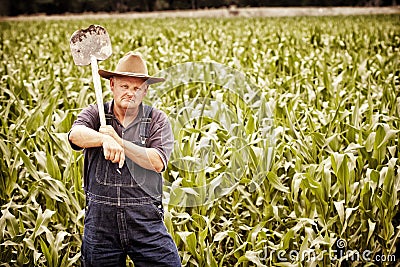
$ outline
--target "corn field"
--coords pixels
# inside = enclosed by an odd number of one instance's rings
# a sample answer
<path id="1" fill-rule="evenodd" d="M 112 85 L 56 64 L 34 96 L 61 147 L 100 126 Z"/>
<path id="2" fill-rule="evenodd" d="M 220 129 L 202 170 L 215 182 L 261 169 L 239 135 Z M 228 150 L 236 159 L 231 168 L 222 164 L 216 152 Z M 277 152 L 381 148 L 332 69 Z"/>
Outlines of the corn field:
<path id="1" fill-rule="evenodd" d="M 264 119 L 254 113 L 254 108 L 220 84 L 213 84 L 209 77 L 202 82 L 186 82 L 159 94 L 155 86 L 145 102 L 155 102 L 169 115 L 183 116 L 189 105 L 193 113 L 204 114 L 216 108 L 212 101 L 217 99 L 226 105 L 225 110 L 212 112 L 214 119 L 205 116 L 183 121 L 172 119 L 175 137 L 175 149 L 165 174 L 165 223 L 177 245 L 183 266 L 395 266 L 400 257 L 400 194 L 400 15 L 379 15 L 375 16 L 269 18 L 157 19 L 118 19 L 0 22 L 0 89 L 0 149 L 1 153 L 0 196 L 0 266 L 79 266 L 85 202 L 82 186 L 83 153 L 72 151 L 68 143 L 67 133 L 80 110 L 96 100 L 89 67 L 75 67 L 69 48 L 69 38 L 74 31 L 95 24 L 104 25 L 110 36 L 114 55 L 99 64 L 102 69 L 114 69 L 119 57 L 131 50 L 142 52 L 152 75 L 186 62 L 216 62 L 241 73 L 257 87 L 258 103 L 268 103 L 274 138 L 274 146 L 266 167 L 261 145 L 266 137 L 258 133 Z M 204 195 L 216 193 L 217 185 L 208 192 L 192 192 L 189 188 L 214 183 L 224 176 L 235 178 L 233 183 L 225 183 L 226 190 L 211 201 L 204 201 Z M 240 145 L 247 146 L 245 156 L 226 128 L 229 123 L 241 131 Z M 206 155 L 210 159 L 206 168 L 197 172 L 190 172 L 193 161 Z M 179 205 L 183 192 L 190 196 L 194 205 Z M 102 81 L 105 101 L 113 97 L 106 82 Z M 180 168 L 176 163 L 180 158 L 191 159 L 184 168 Z M 223 124 L 223 118 L 232 120 Z M 236 168 L 230 167 L 234 160 Z"/>

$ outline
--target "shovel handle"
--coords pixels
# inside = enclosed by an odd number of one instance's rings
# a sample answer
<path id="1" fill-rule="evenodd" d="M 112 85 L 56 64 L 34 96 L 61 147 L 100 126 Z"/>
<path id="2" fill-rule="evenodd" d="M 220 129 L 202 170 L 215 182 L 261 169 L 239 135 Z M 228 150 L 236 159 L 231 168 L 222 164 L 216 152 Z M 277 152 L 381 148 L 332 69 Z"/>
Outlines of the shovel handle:
<path id="1" fill-rule="evenodd" d="M 101 86 L 100 77 L 98 73 L 98 67 L 97 60 L 95 56 L 91 56 L 90 61 L 91 59 L 92 75 L 93 81 L 95 89 L 96 101 L 98 106 L 100 121 L 101 126 L 105 126 L 106 125 L 106 121 L 105 116 L 103 103 L 102 90 Z"/>

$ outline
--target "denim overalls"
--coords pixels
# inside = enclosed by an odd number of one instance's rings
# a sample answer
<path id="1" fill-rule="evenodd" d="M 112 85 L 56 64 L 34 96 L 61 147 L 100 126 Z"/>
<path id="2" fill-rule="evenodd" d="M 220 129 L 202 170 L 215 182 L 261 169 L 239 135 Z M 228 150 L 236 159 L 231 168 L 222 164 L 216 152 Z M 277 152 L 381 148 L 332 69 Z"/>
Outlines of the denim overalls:
<path id="1" fill-rule="evenodd" d="M 126 254 L 134 261 L 135 267 L 146 266 L 181 266 L 177 249 L 163 222 L 163 209 L 161 200 L 162 194 L 162 178 L 160 173 L 144 169 L 127 158 L 123 167 L 119 169 L 118 164 L 104 159 L 102 147 L 85 149 L 85 191 L 87 203 L 84 233 L 82 245 L 82 258 L 83 266 L 126 266 Z M 140 146 L 146 145 L 140 137 L 141 121 L 146 120 L 148 116 L 142 104 L 136 119 L 125 129 L 112 113 L 112 104 L 106 103 L 105 108 L 107 120 L 107 124 L 111 125 L 124 140 L 131 141 Z"/>

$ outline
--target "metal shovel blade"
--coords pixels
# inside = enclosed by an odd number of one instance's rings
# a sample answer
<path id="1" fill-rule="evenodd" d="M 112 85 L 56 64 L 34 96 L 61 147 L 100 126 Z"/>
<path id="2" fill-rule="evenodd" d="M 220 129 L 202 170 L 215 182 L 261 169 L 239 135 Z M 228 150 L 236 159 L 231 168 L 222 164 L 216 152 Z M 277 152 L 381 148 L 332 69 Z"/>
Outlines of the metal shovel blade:
<path id="1" fill-rule="evenodd" d="M 70 47 L 74 62 L 77 65 L 82 66 L 91 64 L 91 57 L 94 57 L 98 60 L 104 60 L 108 58 L 112 53 L 112 49 L 111 42 L 109 36 L 107 32 L 102 26 L 96 25 L 90 25 L 87 29 L 83 29 L 75 31 L 72 35 L 70 39 Z"/>

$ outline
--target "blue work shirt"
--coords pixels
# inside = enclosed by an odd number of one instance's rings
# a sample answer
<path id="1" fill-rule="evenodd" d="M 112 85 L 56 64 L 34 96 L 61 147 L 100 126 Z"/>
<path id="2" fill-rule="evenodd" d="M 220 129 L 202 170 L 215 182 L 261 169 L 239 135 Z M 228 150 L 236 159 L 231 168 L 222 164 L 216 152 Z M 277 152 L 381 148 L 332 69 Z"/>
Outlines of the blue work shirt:
<path id="1" fill-rule="evenodd" d="M 154 171 L 143 168 L 127 157 L 123 167 L 119 169 L 118 164 L 105 159 L 102 147 L 84 148 L 84 188 L 87 200 L 110 205 L 121 206 L 125 206 L 148 203 L 156 200 L 160 201 L 162 197 L 162 178 L 161 174 Z M 113 110 L 113 101 L 106 103 L 105 112 L 107 116 L 107 124 L 113 127 L 120 137 L 137 145 L 155 148 L 164 164 L 164 171 L 166 167 L 173 148 L 174 139 L 170 123 L 165 113 L 155 108 L 152 111 L 152 118 L 149 127 L 149 136 L 145 144 L 143 144 L 140 135 L 140 125 L 144 113 L 143 108 L 143 104 L 140 105 L 138 114 L 132 123 L 125 128 L 114 115 Z M 92 129 L 98 131 L 100 127 L 100 121 L 97 105 L 91 105 L 81 111 L 74 123 L 72 127 L 79 125 L 83 125 Z M 72 148 L 76 150 L 81 150 L 82 148 L 70 142 Z"/>

